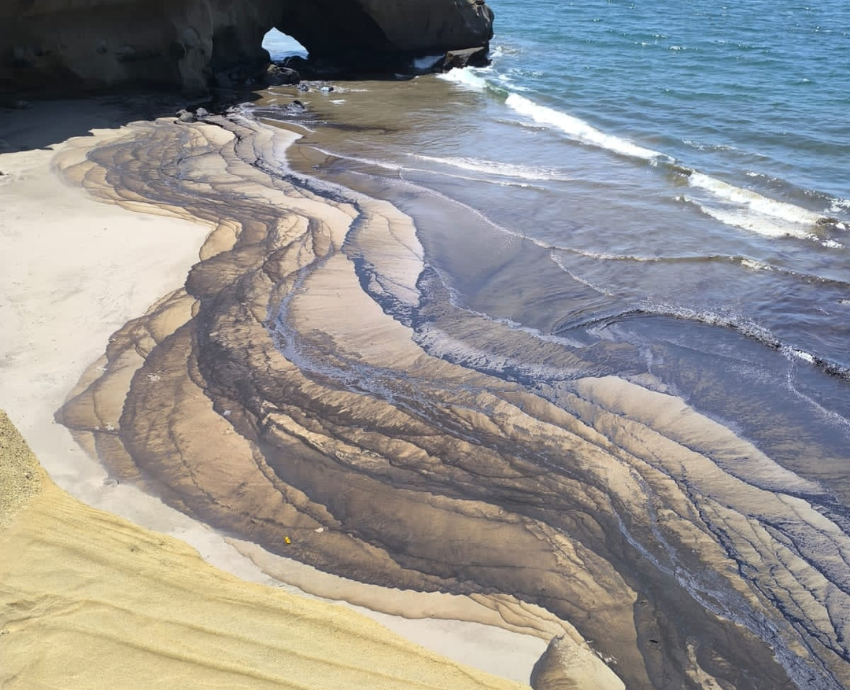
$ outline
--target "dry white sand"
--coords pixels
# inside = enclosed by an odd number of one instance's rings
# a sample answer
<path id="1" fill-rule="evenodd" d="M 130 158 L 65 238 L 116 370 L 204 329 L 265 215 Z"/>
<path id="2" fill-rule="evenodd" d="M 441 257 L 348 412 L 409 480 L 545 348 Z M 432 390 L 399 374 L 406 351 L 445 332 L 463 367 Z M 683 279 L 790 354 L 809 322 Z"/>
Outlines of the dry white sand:
<path id="1" fill-rule="evenodd" d="M 88 198 L 82 190 L 65 185 L 50 169 L 50 160 L 65 144 L 59 143 L 52 148 L 0 154 L 0 306 L 0 407 L 6 410 L 51 477 L 61 487 L 90 506 L 123 516 L 139 525 L 178 537 L 196 548 L 207 561 L 243 579 L 276 586 L 280 584 L 210 529 L 129 485 L 108 485 L 105 470 L 78 447 L 67 430 L 52 418 L 87 366 L 101 356 L 111 334 L 127 321 L 144 313 L 159 298 L 182 285 L 210 228 L 179 219 L 135 213 Z M 527 681 L 533 664 L 546 647 L 543 639 L 457 621 L 405 620 L 381 614 L 380 619 L 413 640 L 452 657 L 509 678 Z M 45 104 L 24 113 L 0 113 L 0 138 L 13 144 L 37 137 L 49 139 L 52 126 L 60 139 L 71 117 L 82 132 L 90 122 L 108 123 L 112 113 L 102 103 L 76 102 L 72 104 Z M 116 136 L 115 128 L 94 131 L 91 144 Z"/>

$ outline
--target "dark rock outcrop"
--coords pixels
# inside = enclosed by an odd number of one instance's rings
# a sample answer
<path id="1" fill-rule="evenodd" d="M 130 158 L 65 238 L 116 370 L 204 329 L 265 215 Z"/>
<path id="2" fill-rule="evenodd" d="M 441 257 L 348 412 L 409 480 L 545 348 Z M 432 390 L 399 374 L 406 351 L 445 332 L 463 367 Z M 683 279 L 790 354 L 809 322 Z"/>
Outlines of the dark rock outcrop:
<path id="1" fill-rule="evenodd" d="M 458 50 L 448 51 L 441 65 L 441 69 L 445 71 L 456 68 L 463 68 L 468 66 L 479 67 L 484 66 L 488 64 L 488 51 L 486 47 L 477 47 Z"/>
<path id="2" fill-rule="evenodd" d="M 287 85 L 297 85 L 301 80 L 299 73 L 296 70 L 275 64 L 271 64 L 268 68 L 264 76 L 264 81 L 268 86 Z"/>
<path id="3" fill-rule="evenodd" d="M 214 76 L 239 71 L 261 82 L 270 58 L 261 45 L 265 32 L 274 27 L 298 39 L 315 57 L 336 60 L 363 60 L 373 65 L 383 60 L 485 46 L 492 35 L 492 11 L 480 0 L 197 0 L 14 0 L 0 4 L 0 91 L 30 91 L 45 90 L 69 92 L 107 89 L 125 85 L 180 88 L 188 92 L 202 92 L 215 83 Z"/>

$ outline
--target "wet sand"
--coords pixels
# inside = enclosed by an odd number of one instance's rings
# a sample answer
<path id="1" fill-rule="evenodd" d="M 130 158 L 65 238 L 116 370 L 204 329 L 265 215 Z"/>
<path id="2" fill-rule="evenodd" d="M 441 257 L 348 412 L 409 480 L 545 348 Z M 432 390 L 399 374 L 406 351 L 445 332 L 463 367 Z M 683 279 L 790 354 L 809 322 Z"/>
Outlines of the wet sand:
<path id="1" fill-rule="evenodd" d="M 310 586 L 322 575 L 288 559 L 263 557 L 263 549 L 242 541 L 238 550 L 207 526 L 181 513 L 129 482 L 120 482 L 108 474 L 97 455 L 87 455 L 54 416 L 89 365 L 95 371 L 113 332 L 181 286 L 200 252 L 213 252 L 221 232 L 208 239 L 212 226 L 143 204 L 140 213 L 99 200 L 55 172 L 56 161 L 81 163 L 92 147 L 134 136 L 131 130 L 119 126 L 135 118 L 112 101 L 37 104 L 32 110 L 1 114 L 4 152 L 0 157 L 0 237 L 3 260 L 0 288 L 3 331 L 0 340 L 0 399 L 58 485 L 86 503 L 189 543 L 209 562 L 243 579 L 299 592 L 310 590 L 334 600 L 360 602 L 362 611 L 410 639 L 458 660 L 512 679 L 527 680 L 534 664 L 559 626 L 536 628 L 532 635 L 509 632 L 498 611 L 467 599 L 434 601 L 425 594 L 408 601 L 404 592 L 374 591 L 360 595 L 361 584 L 324 574 L 320 586 Z M 158 326 L 166 330 L 185 316 L 186 299 L 173 298 Z M 65 140 L 98 126 L 97 134 Z M 263 561 L 263 570 L 251 560 Z"/>
<path id="2" fill-rule="evenodd" d="M 820 485 L 786 470 L 734 431 L 694 410 L 650 376 L 626 378 L 602 374 L 623 359 L 624 346 L 611 342 L 584 349 L 546 341 L 459 307 L 427 257 L 436 240 L 370 182 L 357 191 L 303 175 L 324 156 L 306 145 L 291 153 L 300 174 L 282 164 L 296 135 L 237 114 L 187 126 L 168 121 L 139 122 L 95 146 L 69 144 L 52 159 L 58 175 L 106 205 L 211 229 L 184 286 L 163 292 L 146 312 L 121 324 L 74 388 L 58 417 L 90 455 L 105 462 L 112 478 L 162 498 L 157 516 L 176 509 L 233 536 L 216 547 L 259 577 L 284 574 L 291 560 L 346 579 L 327 582 L 300 569 L 297 585 L 324 595 L 342 582 L 366 584 L 349 598 L 370 608 L 493 624 L 552 644 L 534 672 L 534 687 L 838 688 L 850 680 L 844 643 L 848 597 L 842 586 L 850 545 L 835 516 L 814 509 L 825 493 Z M 459 272 L 467 265 L 480 283 L 497 285 L 504 266 L 533 264 L 533 249 L 495 247 L 470 224 L 456 261 Z M 485 352 L 515 362 L 519 353 L 552 369 L 583 372 L 567 381 L 541 384 L 518 369 L 506 375 L 481 365 Z M 384 597 L 381 588 L 405 591 Z"/>
<path id="3" fill-rule="evenodd" d="M 113 515 L 87 507 L 57 487 L 42 471 L 37 461 L 4 412 L 0 411 L 0 590 L 0 683 L 6 688 L 62 687 L 67 688 L 116 687 L 126 688 L 221 687 L 260 688 L 518 688 L 522 686 L 450 662 L 389 632 L 383 627 L 348 609 L 246 582 L 204 563 L 196 552 L 182 541 L 143 529 Z"/>

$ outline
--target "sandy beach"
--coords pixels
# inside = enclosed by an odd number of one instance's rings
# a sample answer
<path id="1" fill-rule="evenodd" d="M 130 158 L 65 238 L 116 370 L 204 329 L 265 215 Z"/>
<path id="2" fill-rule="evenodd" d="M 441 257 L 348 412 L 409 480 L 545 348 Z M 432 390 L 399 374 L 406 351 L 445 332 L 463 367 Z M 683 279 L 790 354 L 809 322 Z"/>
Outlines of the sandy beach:
<path id="1" fill-rule="evenodd" d="M 56 169 L 60 160 L 67 169 L 83 163 L 90 148 L 133 135 L 119 126 L 128 118 L 113 104 L 87 100 L 70 104 L 39 104 L 32 110 L 0 113 L 3 152 L 0 156 L 0 253 L 4 260 L 0 280 L 0 402 L 50 475 L 45 494 L 38 499 L 39 517 L 58 520 L 62 510 L 97 515 L 73 503 L 62 490 L 88 505 L 190 543 L 207 561 L 249 582 L 281 587 L 288 579 L 302 591 L 352 603 L 404 636 L 460 660 L 512 679 L 527 681 L 533 665 L 559 629 L 557 622 L 528 631 L 521 622 L 508 623 L 497 608 L 463 597 L 393 592 L 324 574 L 293 561 L 279 558 L 245 541 L 234 546 L 205 525 L 190 518 L 132 484 L 112 478 L 101 463 L 83 450 L 54 416 L 88 368 L 95 376 L 103 372 L 103 352 L 114 332 L 165 299 L 171 306 L 161 324 L 167 333 L 185 320 L 192 303 L 180 289 L 191 266 L 227 245 L 227 229 L 181 217 L 179 211 L 158 209 L 149 204 L 134 208 L 131 200 L 121 206 L 96 199 Z M 17 553 L 23 537 L 11 537 L 4 544 L 4 554 Z M 131 528 L 117 518 L 101 516 L 93 519 Z M 67 141 L 69 132 L 82 134 L 90 127 L 93 133 Z M 82 522 L 74 538 L 81 538 L 86 528 Z M 42 671 L 46 680 L 60 668 Z M 53 502 L 65 506 L 52 513 Z M 230 579 L 227 586 L 237 588 L 237 580 Z"/>
<path id="2" fill-rule="evenodd" d="M 549 246 L 510 235 L 475 208 L 407 180 L 401 168 L 329 152 L 373 136 L 376 145 L 407 135 L 390 120 L 414 98 L 424 105 L 446 98 L 444 82 L 425 80 L 347 85 L 330 99 L 320 90 L 307 116 L 286 115 L 291 93 L 269 91 L 264 101 L 182 123 L 160 109 L 96 100 L 1 114 L 5 153 L 0 158 L 0 249 L 3 257 L 0 401 L 55 483 L 14 501 L 5 552 L 45 541 L 61 489 L 87 506 L 60 510 L 125 532 L 129 521 L 181 554 L 176 537 L 204 558 L 192 565 L 265 598 L 281 591 L 344 603 L 419 646 L 463 664 L 539 690 L 679 687 L 775 690 L 804 686 L 833 690 L 849 679 L 843 648 L 849 600 L 841 585 L 848 542 L 824 479 L 841 461 L 825 452 L 817 474 L 777 462 L 776 452 L 802 457 L 813 448 L 781 428 L 770 453 L 724 419 L 714 418 L 656 375 L 679 355 L 670 350 L 648 362 L 636 344 L 594 336 L 574 341 L 550 336 L 568 305 L 587 297 L 588 285 L 565 280 Z M 78 596 L 55 587 L 47 567 L 32 586 L 9 592 L 12 601 Z M 61 550 L 38 563 L 74 562 L 84 540 L 80 531 L 47 546 Z M 92 546 L 118 571 L 124 561 L 95 539 Z M 140 603 L 133 611 L 163 623 Z M 235 633 L 220 626 L 206 640 Z M 681 376 L 703 372 L 688 363 Z"/>
<path id="3" fill-rule="evenodd" d="M 85 506 L 57 487 L 43 472 L 36 459 L 5 414 L 0 411 L 0 606 L 1 685 L 7 688 L 65 687 L 159 688 L 188 687 L 291 688 L 517 688 L 524 687 L 451 662 L 401 638 L 381 626 L 348 609 L 247 582 L 204 563 L 195 550 L 179 540 L 139 528 L 122 518 Z"/>

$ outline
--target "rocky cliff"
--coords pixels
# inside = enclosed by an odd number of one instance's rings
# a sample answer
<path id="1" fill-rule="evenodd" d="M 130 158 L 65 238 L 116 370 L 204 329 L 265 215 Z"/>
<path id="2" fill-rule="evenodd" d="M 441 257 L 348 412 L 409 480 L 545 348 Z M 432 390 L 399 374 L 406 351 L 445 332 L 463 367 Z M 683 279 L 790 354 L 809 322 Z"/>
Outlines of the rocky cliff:
<path id="1" fill-rule="evenodd" d="M 480 0 L 239 0 L 6 0 L 0 4 L 0 91 L 54 90 L 67 91 L 97 90 L 125 85 L 179 87 L 189 92 L 202 92 L 209 86 L 214 74 L 235 67 L 262 66 L 269 58 L 261 44 L 264 34 L 273 27 L 298 39 L 315 56 L 336 59 L 362 59 L 377 60 L 438 53 L 450 50 L 486 45 L 492 35 L 492 11 Z"/>

